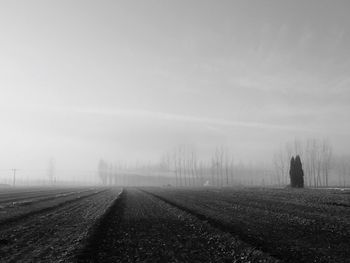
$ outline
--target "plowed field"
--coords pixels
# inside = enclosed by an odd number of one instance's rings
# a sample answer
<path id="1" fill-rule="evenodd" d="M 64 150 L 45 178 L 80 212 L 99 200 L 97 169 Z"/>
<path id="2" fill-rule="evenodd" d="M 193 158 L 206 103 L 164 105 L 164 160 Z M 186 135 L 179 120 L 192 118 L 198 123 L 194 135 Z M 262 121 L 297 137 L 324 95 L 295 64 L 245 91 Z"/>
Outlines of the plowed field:
<path id="1" fill-rule="evenodd" d="M 350 262 L 350 195 L 348 191 L 327 190 L 258 189 L 254 188 L 228 189 L 126 188 L 71 188 L 69 189 L 25 189 L 0 193 L 0 262 L 7 262 Z"/>

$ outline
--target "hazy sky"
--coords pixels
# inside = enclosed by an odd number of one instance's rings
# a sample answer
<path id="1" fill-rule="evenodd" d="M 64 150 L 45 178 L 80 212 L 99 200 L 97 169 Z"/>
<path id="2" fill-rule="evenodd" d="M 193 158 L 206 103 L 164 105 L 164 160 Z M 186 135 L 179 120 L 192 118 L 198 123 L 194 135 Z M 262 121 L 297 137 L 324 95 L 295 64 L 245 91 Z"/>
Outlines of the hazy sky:
<path id="1" fill-rule="evenodd" d="M 0 168 L 46 166 L 51 155 L 62 165 L 94 169 L 100 156 L 109 160 L 156 160 L 162 152 L 181 143 L 193 144 L 204 154 L 217 145 L 229 145 L 240 160 L 269 161 L 273 152 L 281 144 L 294 138 L 329 137 L 337 152 L 350 152 L 350 0 L 256 1 L 153 0 L 125 1 L 50 0 L 34 1 L 0 0 Z"/>

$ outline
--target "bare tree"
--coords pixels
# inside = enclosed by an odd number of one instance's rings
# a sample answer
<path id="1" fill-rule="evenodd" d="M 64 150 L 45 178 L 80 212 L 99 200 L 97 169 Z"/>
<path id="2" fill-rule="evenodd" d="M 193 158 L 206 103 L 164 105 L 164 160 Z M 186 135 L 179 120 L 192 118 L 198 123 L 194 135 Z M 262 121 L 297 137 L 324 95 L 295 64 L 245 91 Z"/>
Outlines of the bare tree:
<path id="1" fill-rule="evenodd" d="M 234 171 L 234 157 L 231 157 L 230 168 L 231 185 L 231 186 L 234 185 L 235 182 L 234 181 L 235 172 Z"/>
<path id="2" fill-rule="evenodd" d="M 292 156 L 292 151 L 293 153 L 292 147 L 288 144 L 287 144 L 284 151 L 282 147 L 275 153 L 273 157 L 274 173 L 275 177 L 274 180 L 274 184 L 276 184 L 280 186 L 287 184 L 288 180 L 289 166 L 290 157 Z"/>
<path id="3" fill-rule="evenodd" d="M 107 183 L 107 171 L 108 167 L 107 163 L 103 160 L 101 159 L 98 166 L 98 173 L 103 185 L 106 185 Z"/>
<path id="4" fill-rule="evenodd" d="M 215 158 L 216 157 L 212 157 L 211 162 L 211 176 L 212 174 L 211 179 L 213 187 L 214 186 L 216 181 L 215 182 L 217 169 L 216 166 L 217 168 L 217 164 Z"/>
<path id="5" fill-rule="evenodd" d="M 338 176 L 338 183 L 337 181 L 338 186 L 346 187 L 348 181 L 349 183 L 350 179 L 350 157 L 342 155 L 343 156 L 336 156 L 335 159 L 336 172 Z"/>
<path id="6" fill-rule="evenodd" d="M 191 152 L 191 173 L 193 184 L 193 186 L 196 186 L 197 176 L 197 157 L 196 153 L 194 149 L 192 149 Z"/>
<path id="7" fill-rule="evenodd" d="M 181 147 L 180 145 L 178 149 L 177 160 L 177 165 L 179 173 L 180 186 L 183 186 L 182 169 L 182 158 L 181 154 L 182 155 Z"/>
<path id="8" fill-rule="evenodd" d="M 325 186 L 328 186 L 329 182 L 329 171 L 331 166 L 332 156 L 332 148 L 328 140 L 323 140 L 322 145 L 322 170 L 324 178 L 324 182 Z"/>
<path id="9" fill-rule="evenodd" d="M 228 148 L 225 148 L 224 157 L 224 162 L 225 174 L 226 182 L 226 186 L 229 186 L 229 152 Z"/>
<path id="10" fill-rule="evenodd" d="M 53 185 L 54 184 L 56 180 L 55 179 L 55 170 L 54 159 L 52 158 L 50 158 L 48 166 L 47 174 L 48 176 L 49 184 Z"/>

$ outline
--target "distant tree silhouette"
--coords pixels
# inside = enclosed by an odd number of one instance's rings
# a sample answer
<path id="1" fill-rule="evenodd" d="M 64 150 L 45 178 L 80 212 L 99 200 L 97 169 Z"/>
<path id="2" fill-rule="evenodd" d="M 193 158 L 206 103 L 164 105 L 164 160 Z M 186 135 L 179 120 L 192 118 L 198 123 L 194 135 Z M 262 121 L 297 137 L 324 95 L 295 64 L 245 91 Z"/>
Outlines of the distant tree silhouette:
<path id="1" fill-rule="evenodd" d="M 304 186 L 304 174 L 300 157 L 298 154 L 295 159 L 295 164 L 294 162 L 295 167 L 296 179 L 296 187 L 301 188 L 305 187 Z"/>
<path id="2" fill-rule="evenodd" d="M 290 167 L 290 175 L 291 187 L 296 188 L 303 188 L 304 186 L 304 172 L 303 172 L 301 160 L 299 155 L 298 154 L 295 158 L 293 157 L 291 158 Z"/>
<path id="3" fill-rule="evenodd" d="M 289 170 L 290 178 L 290 183 L 291 187 L 296 187 L 295 174 L 295 160 L 293 156 L 292 157 L 290 163 L 290 172 Z"/>
<path id="4" fill-rule="evenodd" d="M 55 174 L 55 168 L 54 159 L 52 158 L 50 158 L 48 168 L 47 175 L 48 173 L 49 184 L 53 185 L 56 181 Z"/>
<path id="5" fill-rule="evenodd" d="M 100 160 L 98 167 L 98 171 L 100 179 L 101 179 L 103 185 L 107 185 L 108 168 L 108 164 L 103 160 Z"/>

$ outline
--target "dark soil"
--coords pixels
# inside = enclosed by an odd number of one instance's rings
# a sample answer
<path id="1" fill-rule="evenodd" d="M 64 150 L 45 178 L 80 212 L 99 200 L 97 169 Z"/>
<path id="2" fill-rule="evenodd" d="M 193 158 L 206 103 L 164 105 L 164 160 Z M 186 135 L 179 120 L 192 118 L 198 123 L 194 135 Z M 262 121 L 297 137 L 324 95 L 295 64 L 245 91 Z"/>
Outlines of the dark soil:
<path id="1" fill-rule="evenodd" d="M 113 205 L 97 225 L 91 238 L 85 249 L 77 258 L 77 262 L 276 262 L 277 260 L 234 238 L 229 234 L 212 227 L 208 224 L 189 214 L 150 195 L 135 189 L 127 189 L 120 198 Z"/>
<path id="2" fill-rule="evenodd" d="M 55 205 L 27 214 L 19 219 L 12 221 L 9 218 L 9 224 L 3 225 L 0 229 L 0 262 L 73 262 L 76 254 L 81 248 L 88 236 L 89 231 L 95 223 L 105 212 L 116 197 L 119 190 L 115 189 L 113 190 L 108 190 L 92 192 L 81 197 L 77 196 L 64 202 L 60 202 Z"/>
<path id="3" fill-rule="evenodd" d="M 251 245 L 280 259 L 287 262 L 350 262 L 350 211 L 347 206 L 350 198 L 341 193 L 307 190 L 250 189 L 229 189 L 223 190 L 205 189 L 155 189 L 146 189 L 160 199 L 200 218 L 207 221 L 212 225 L 235 236 Z M 341 203 L 341 206 L 335 206 L 334 203 Z"/>

